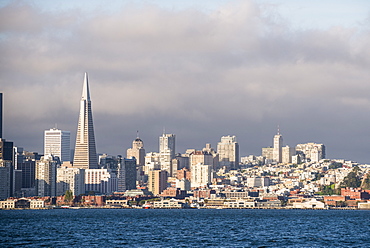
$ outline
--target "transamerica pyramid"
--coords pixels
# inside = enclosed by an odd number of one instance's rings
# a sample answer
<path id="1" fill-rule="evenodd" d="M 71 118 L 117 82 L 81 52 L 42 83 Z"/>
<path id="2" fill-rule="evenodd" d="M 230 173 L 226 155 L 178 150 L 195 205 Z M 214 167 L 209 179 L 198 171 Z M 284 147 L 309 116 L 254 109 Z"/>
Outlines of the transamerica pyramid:
<path id="1" fill-rule="evenodd" d="M 76 140 L 75 150 L 73 163 L 73 167 L 84 169 L 97 169 L 98 166 L 95 141 L 94 134 L 93 121 L 91 105 L 89 89 L 88 76 L 85 72 L 82 96 L 80 103 L 80 110 Z"/>

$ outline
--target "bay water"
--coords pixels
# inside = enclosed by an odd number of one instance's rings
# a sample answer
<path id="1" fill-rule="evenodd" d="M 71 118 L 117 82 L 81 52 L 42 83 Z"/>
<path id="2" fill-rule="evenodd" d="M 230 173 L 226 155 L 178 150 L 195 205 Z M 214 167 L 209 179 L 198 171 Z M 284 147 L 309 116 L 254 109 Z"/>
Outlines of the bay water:
<path id="1" fill-rule="evenodd" d="M 147 247 L 370 247 L 370 211 L 340 210 L 308 210 L 228 209 L 87 209 L 55 209 L 51 210 L 0 210 L 0 247 Z"/>

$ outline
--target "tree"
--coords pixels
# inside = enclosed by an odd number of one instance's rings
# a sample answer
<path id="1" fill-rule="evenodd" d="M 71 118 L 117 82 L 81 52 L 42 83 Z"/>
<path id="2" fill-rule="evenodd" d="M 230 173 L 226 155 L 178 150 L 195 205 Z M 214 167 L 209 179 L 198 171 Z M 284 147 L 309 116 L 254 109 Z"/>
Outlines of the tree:
<path id="1" fill-rule="evenodd" d="M 341 189 L 342 188 L 348 187 L 357 188 L 361 186 L 361 182 L 360 175 L 359 175 L 361 171 L 358 166 L 355 166 L 349 174 L 344 178 L 342 183 L 340 185 Z"/>
<path id="2" fill-rule="evenodd" d="M 367 173 L 362 182 L 361 187 L 362 188 L 366 190 L 370 190 L 370 173 Z"/>
<path id="3" fill-rule="evenodd" d="M 71 202 L 73 199 L 74 198 L 73 193 L 71 190 L 67 190 L 65 193 L 64 200 L 66 202 Z"/>

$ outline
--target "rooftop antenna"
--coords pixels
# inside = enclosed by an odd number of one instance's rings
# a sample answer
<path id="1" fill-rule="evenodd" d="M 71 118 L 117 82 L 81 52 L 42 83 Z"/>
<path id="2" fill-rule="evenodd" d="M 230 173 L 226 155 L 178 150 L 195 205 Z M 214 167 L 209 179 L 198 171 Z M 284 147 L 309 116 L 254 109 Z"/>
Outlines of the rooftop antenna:
<path id="1" fill-rule="evenodd" d="M 137 138 L 139 138 L 139 131 L 137 129 Z"/>
<path id="2" fill-rule="evenodd" d="M 278 124 L 278 130 L 277 134 L 280 135 L 280 128 Z"/>
<path id="3" fill-rule="evenodd" d="M 165 133 L 165 127 L 163 127 L 163 137 Z"/>

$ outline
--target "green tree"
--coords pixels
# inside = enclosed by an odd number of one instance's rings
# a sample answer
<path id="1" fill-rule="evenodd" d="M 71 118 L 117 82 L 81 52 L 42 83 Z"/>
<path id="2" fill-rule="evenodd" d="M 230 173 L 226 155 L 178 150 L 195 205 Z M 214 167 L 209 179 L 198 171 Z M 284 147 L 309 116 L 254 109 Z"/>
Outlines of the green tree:
<path id="1" fill-rule="evenodd" d="M 71 190 L 67 190 L 65 193 L 64 201 L 67 202 L 71 202 L 73 199 L 74 198 L 73 193 Z"/>
<path id="2" fill-rule="evenodd" d="M 367 173 L 362 182 L 361 187 L 366 190 L 370 190 L 370 173 Z"/>
<path id="3" fill-rule="evenodd" d="M 348 187 L 357 188 L 361 186 L 361 182 L 360 173 L 361 171 L 358 166 L 355 166 L 352 170 L 344 179 L 340 186 L 342 188 Z"/>

